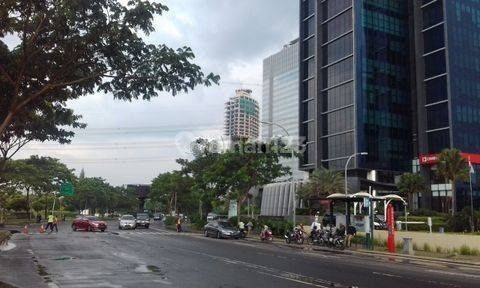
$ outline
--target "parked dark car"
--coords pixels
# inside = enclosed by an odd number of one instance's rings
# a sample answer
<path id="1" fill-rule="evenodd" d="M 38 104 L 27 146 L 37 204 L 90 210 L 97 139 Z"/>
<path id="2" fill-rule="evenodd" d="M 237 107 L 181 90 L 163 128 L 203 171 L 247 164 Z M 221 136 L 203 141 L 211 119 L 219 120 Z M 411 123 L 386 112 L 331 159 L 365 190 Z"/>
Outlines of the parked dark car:
<path id="1" fill-rule="evenodd" d="M 93 216 L 79 216 L 73 221 L 72 226 L 73 231 L 81 230 L 90 231 L 99 231 L 103 232 L 107 229 L 107 225 L 106 222 L 99 220 L 97 217 Z"/>
<path id="2" fill-rule="evenodd" d="M 237 239 L 241 236 L 239 230 L 226 221 L 211 221 L 204 226 L 204 236 L 207 237 L 212 236 L 220 239 L 225 238 L 233 238 Z"/>
<path id="3" fill-rule="evenodd" d="M 148 214 L 149 213 L 137 213 L 136 222 L 136 227 L 143 227 L 147 229 L 149 228 L 150 222 L 150 218 Z"/>
<path id="4" fill-rule="evenodd" d="M 387 230 L 387 224 L 383 215 L 375 215 L 374 222 L 374 229 L 377 230 Z"/>

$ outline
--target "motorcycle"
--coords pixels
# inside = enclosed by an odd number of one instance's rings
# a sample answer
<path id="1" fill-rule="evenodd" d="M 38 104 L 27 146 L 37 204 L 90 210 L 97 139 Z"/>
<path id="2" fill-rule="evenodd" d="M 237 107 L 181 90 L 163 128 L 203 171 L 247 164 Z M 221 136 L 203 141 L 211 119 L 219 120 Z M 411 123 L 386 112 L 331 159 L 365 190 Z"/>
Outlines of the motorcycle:
<path id="1" fill-rule="evenodd" d="M 264 241 L 273 242 L 273 235 L 271 231 L 271 230 L 267 229 L 269 230 L 265 230 L 261 232 L 260 237 L 261 241 Z"/>
<path id="2" fill-rule="evenodd" d="M 313 245 L 321 245 L 321 236 L 319 231 L 317 230 L 313 230 L 310 234 L 307 241 L 308 241 L 308 244 Z"/>
<path id="3" fill-rule="evenodd" d="M 298 229 L 294 229 L 293 231 L 287 231 L 284 236 L 285 240 L 286 243 L 289 244 L 293 242 L 294 242 L 297 244 L 303 244 L 304 240 L 304 232 Z"/>
<path id="4" fill-rule="evenodd" d="M 330 230 L 323 230 L 320 232 L 319 239 L 319 245 L 341 250 L 345 249 L 345 236 L 343 233 L 336 231 L 335 232 Z"/>

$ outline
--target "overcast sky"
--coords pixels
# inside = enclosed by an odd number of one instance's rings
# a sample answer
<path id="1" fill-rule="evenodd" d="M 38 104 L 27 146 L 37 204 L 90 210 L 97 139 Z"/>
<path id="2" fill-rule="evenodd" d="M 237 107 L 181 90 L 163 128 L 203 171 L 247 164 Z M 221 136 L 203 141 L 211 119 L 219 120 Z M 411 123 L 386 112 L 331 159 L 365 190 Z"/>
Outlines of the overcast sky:
<path id="1" fill-rule="evenodd" d="M 207 72 L 213 72 L 222 76 L 221 85 L 207 88 L 199 87 L 188 94 L 180 94 L 175 97 L 165 94 L 149 102 L 141 101 L 127 103 L 113 100 L 111 95 L 95 94 L 68 103 L 78 113 L 83 115 L 88 128 L 77 133 L 71 145 L 60 145 L 53 143 L 32 143 L 16 156 L 21 159 L 33 154 L 44 155 L 58 158 L 78 172 L 83 168 L 87 177 L 103 177 L 114 185 L 131 184 L 147 184 L 160 173 L 177 169 L 175 158 L 188 157 L 188 143 L 197 136 L 221 138 L 222 134 L 225 101 L 234 94 L 236 88 L 251 88 L 257 100 L 261 101 L 262 67 L 262 60 L 281 49 L 283 45 L 297 37 L 298 31 L 298 0 L 170 0 L 165 2 L 171 11 L 155 19 L 156 31 L 144 39 L 149 43 L 164 43 L 172 47 L 189 46 L 193 49 L 197 57 L 196 62 Z"/>

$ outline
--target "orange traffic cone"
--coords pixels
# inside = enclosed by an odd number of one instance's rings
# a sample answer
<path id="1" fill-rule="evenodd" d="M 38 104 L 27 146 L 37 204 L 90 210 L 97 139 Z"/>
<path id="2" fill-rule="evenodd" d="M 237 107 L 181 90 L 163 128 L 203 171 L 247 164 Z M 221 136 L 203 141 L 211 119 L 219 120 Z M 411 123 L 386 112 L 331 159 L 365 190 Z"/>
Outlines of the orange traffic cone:
<path id="1" fill-rule="evenodd" d="M 24 232 L 22 233 L 28 235 L 28 225 L 27 223 L 24 227 L 22 232 Z"/>
<path id="2" fill-rule="evenodd" d="M 39 232 L 40 233 L 45 233 L 45 229 L 43 225 L 40 225 Z"/>

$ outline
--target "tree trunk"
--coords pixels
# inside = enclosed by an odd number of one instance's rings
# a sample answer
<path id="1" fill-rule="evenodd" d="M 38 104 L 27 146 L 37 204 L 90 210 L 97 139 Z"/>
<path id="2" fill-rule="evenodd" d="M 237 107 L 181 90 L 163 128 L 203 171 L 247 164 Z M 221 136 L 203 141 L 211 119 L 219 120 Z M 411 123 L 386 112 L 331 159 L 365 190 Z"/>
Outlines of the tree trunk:
<path id="1" fill-rule="evenodd" d="M 241 223 L 240 222 L 241 206 L 241 200 L 240 197 L 237 201 L 237 224 Z"/>
<path id="2" fill-rule="evenodd" d="M 454 181 L 450 181 L 452 188 L 452 198 L 451 203 L 452 217 L 456 212 L 456 206 L 457 208 L 456 201 L 456 190 L 455 183 Z"/>
<path id="3" fill-rule="evenodd" d="M 29 191 L 30 193 L 30 188 L 28 186 L 26 193 L 26 203 L 28 215 L 29 222 L 31 219 L 30 202 Z"/>
<path id="4" fill-rule="evenodd" d="M 44 214 L 44 219 L 48 218 L 47 217 L 48 201 L 48 193 L 45 193 L 45 199 Z"/>

